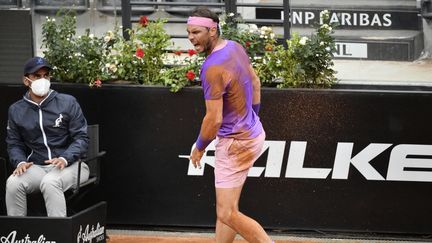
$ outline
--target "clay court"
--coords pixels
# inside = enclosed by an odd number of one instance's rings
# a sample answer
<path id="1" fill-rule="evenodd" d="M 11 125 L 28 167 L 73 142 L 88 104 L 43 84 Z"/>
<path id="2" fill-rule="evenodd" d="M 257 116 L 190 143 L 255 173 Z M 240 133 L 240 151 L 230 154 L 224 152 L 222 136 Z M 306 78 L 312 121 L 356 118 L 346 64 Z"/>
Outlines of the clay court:
<path id="1" fill-rule="evenodd" d="M 108 230 L 107 233 L 110 239 L 106 242 L 113 243 L 214 243 L 214 233 L 179 232 L 155 231 L 142 231 L 120 230 Z M 420 237 L 384 236 L 365 239 L 365 236 L 359 237 L 338 237 L 336 236 L 316 237 L 312 234 L 308 236 L 304 234 L 300 235 L 289 235 L 275 234 L 271 236 L 275 243 L 391 243 L 414 242 L 430 242 L 430 239 L 423 239 Z M 234 243 L 248 243 L 238 236 Z"/>

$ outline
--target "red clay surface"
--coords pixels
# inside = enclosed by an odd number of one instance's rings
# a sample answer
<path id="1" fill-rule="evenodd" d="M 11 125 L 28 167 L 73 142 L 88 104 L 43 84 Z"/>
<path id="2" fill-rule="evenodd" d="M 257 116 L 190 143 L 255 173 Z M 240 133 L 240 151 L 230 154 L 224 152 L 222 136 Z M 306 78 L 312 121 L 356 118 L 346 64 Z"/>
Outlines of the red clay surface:
<path id="1" fill-rule="evenodd" d="M 115 235 L 111 235 L 107 242 L 112 243 L 215 243 L 214 239 L 199 237 L 178 237 L 156 236 L 147 236 Z M 288 240 L 290 241 L 284 240 L 276 240 L 275 243 L 314 243 L 314 241 L 306 241 Z M 243 240 L 235 240 L 234 243 L 247 243 L 247 241 Z"/>

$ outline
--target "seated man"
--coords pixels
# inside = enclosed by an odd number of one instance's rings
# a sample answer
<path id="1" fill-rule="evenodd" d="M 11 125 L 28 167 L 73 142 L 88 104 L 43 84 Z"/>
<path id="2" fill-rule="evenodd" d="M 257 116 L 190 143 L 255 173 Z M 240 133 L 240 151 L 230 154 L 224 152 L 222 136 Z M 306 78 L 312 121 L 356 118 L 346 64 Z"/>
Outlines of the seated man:
<path id="1" fill-rule="evenodd" d="M 66 217 L 66 204 L 64 192 L 70 188 L 76 186 L 79 163 L 75 163 L 86 154 L 88 145 L 87 123 L 80 106 L 74 97 L 54 91 L 50 89 L 49 73 L 51 68 L 45 59 L 40 57 L 35 57 L 28 60 L 24 67 L 23 84 L 29 88 L 23 98 L 10 106 L 8 114 L 7 136 L 6 141 L 10 161 L 15 169 L 6 182 L 6 199 L 7 215 L 12 216 L 27 216 L 27 205 L 26 194 L 38 191 L 42 192 L 49 217 Z M 81 183 L 89 179 L 89 167 L 82 162 L 81 175 Z"/>

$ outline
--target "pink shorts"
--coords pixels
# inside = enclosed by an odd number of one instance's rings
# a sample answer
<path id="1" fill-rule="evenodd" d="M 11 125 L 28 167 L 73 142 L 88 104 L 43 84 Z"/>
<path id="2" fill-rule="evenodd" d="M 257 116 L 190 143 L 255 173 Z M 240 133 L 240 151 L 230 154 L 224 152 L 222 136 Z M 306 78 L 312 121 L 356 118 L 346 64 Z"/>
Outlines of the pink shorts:
<path id="1" fill-rule="evenodd" d="M 245 140 L 230 138 L 224 138 L 218 137 L 216 141 L 215 162 L 215 188 L 233 188 L 241 186 L 245 181 L 249 170 L 260 155 L 265 139 L 265 132 L 263 131 L 260 135 L 252 139 Z"/>

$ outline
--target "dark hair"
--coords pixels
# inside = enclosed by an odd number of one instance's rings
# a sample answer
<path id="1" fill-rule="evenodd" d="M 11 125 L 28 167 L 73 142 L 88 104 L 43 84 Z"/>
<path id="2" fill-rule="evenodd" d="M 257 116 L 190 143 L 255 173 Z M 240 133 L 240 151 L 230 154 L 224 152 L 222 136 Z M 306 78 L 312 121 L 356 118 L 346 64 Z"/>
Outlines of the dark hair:
<path id="1" fill-rule="evenodd" d="M 193 10 L 190 16 L 199 17 L 203 17 L 212 19 L 212 20 L 218 24 L 217 28 L 217 32 L 219 36 L 220 35 L 219 22 L 219 18 L 217 14 L 213 12 L 209 9 L 208 8 L 203 6 L 199 6 Z"/>

